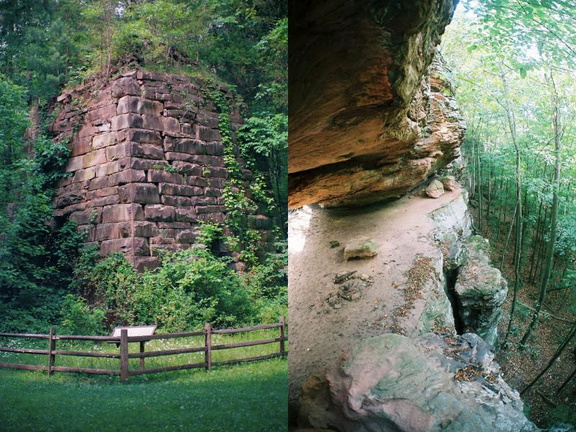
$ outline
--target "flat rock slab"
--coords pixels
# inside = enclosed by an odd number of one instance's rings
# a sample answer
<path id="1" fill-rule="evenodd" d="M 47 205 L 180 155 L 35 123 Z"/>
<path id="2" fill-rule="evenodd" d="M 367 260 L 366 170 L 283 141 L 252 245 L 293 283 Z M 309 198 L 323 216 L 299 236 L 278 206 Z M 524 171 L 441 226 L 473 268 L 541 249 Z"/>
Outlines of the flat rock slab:
<path id="1" fill-rule="evenodd" d="M 344 248 L 344 256 L 347 260 L 356 259 L 362 259 L 369 258 L 373 257 L 378 254 L 378 244 L 373 240 L 369 238 L 359 238 L 353 240 L 347 244 Z"/>
<path id="2" fill-rule="evenodd" d="M 407 197 L 386 205 L 375 205 L 358 210 L 336 209 L 323 209 L 319 207 L 306 207 L 291 213 L 289 227 L 289 312 L 291 317 L 289 366 L 290 370 L 290 402 L 296 406 L 301 384 L 311 372 L 334 362 L 343 351 L 349 348 L 350 343 L 360 338 L 393 331 L 394 325 L 412 336 L 428 329 L 420 328 L 423 321 L 450 324 L 451 311 L 447 299 L 442 300 L 442 284 L 438 276 L 442 271 L 442 255 L 432 235 L 439 225 L 427 215 L 445 207 L 467 208 L 459 189 L 434 200 L 417 197 Z M 414 267 L 418 256 L 429 259 L 434 269 L 417 291 L 411 294 L 404 290 L 410 269 Z M 343 246 L 354 243 L 358 239 L 370 239 L 378 245 L 378 254 L 369 259 L 346 259 Z M 368 280 L 359 290 L 354 286 L 347 290 L 351 300 L 342 297 L 339 283 L 362 282 L 361 278 Z M 413 309 L 403 308 L 411 295 Z M 441 299 L 434 303 L 431 299 L 437 295 Z M 344 276 L 351 273 L 348 282 Z"/>

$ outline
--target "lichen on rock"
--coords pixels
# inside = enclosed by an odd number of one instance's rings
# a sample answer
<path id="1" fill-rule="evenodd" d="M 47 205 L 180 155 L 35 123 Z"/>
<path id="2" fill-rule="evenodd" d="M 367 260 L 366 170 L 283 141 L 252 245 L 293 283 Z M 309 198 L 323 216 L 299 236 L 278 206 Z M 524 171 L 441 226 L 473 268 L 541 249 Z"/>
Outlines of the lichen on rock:
<path id="1" fill-rule="evenodd" d="M 394 431 L 429 432 L 500 432 L 537 431 L 536 427 L 528 421 L 522 411 L 523 404 L 517 392 L 511 389 L 499 375 L 499 367 L 493 360 L 493 355 L 481 338 L 471 334 L 456 336 L 429 333 L 416 339 L 410 339 L 400 335 L 386 334 L 356 342 L 339 363 L 327 371 L 314 373 L 304 385 L 301 399 L 300 424 L 311 427 L 332 429 L 343 432 Z"/>

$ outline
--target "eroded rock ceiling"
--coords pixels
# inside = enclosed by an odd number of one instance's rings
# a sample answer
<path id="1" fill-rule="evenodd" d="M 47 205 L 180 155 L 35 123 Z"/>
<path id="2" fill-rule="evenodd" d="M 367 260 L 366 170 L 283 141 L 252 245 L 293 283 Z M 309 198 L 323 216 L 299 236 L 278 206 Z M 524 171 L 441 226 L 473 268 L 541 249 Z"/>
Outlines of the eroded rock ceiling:
<path id="1" fill-rule="evenodd" d="M 457 0 L 383 1 L 318 0 L 293 2 L 291 11 L 290 46 L 289 205 L 293 208 L 314 203 L 329 205 L 358 205 L 399 197 L 440 168 L 458 156 L 464 127 L 451 99 L 449 86 L 436 71 L 429 69 L 445 26 L 450 22 Z"/>

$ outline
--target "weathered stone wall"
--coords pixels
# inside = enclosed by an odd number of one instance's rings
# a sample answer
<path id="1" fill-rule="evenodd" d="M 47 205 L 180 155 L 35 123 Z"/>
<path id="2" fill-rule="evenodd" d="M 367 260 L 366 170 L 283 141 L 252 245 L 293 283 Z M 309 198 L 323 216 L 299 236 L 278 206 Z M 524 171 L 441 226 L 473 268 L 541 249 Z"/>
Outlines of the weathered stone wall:
<path id="1" fill-rule="evenodd" d="M 126 252 L 137 268 L 158 265 L 154 250 L 158 248 L 183 249 L 195 244 L 201 221 L 225 222 L 227 211 L 222 191 L 230 175 L 223 159 L 224 151 L 215 104 L 205 95 L 206 83 L 181 76 L 130 70 L 99 89 L 97 82 L 68 91 L 58 98 L 59 113 L 52 127 L 58 140 L 70 140 L 72 155 L 65 170 L 72 175 L 61 183 L 55 201 L 56 217 L 68 218 L 87 231 L 88 242 L 98 245 L 103 256 L 118 251 Z M 271 220 L 261 213 L 248 216 L 249 225 L 262 231 L 264 241 L 270 238 Z M 234 132 L 242 125 L 238 105 L 223 86 L 212 91 L 222 92 L 233 107 L 230 129 Z M 252 172 L 242 167 L 245 182 L 252 180 Z"/>

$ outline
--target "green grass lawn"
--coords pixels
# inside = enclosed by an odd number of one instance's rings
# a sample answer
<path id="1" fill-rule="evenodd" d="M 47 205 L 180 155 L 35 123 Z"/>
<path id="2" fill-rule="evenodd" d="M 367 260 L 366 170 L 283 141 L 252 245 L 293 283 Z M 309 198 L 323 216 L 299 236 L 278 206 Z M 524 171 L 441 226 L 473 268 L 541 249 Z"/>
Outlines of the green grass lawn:
<path id="1" fill-rule="evenodd" d="M 22 431 L 31 432 L 48 432 L 129 431 L 140 432 L 173 431 L 208 432 L 227 431 L 266 432 L 287 431 L 287 361 L 280 359 L 217 368 L 209 372 L 202 370 L 172 372 L 134 377 L 126 384 L 120 384 L 118 377 L 94 376 L 58 373 L 49 378 L 45 372 L 34 372 L 0 369 L 0 430 L 4 432 Z"/>

